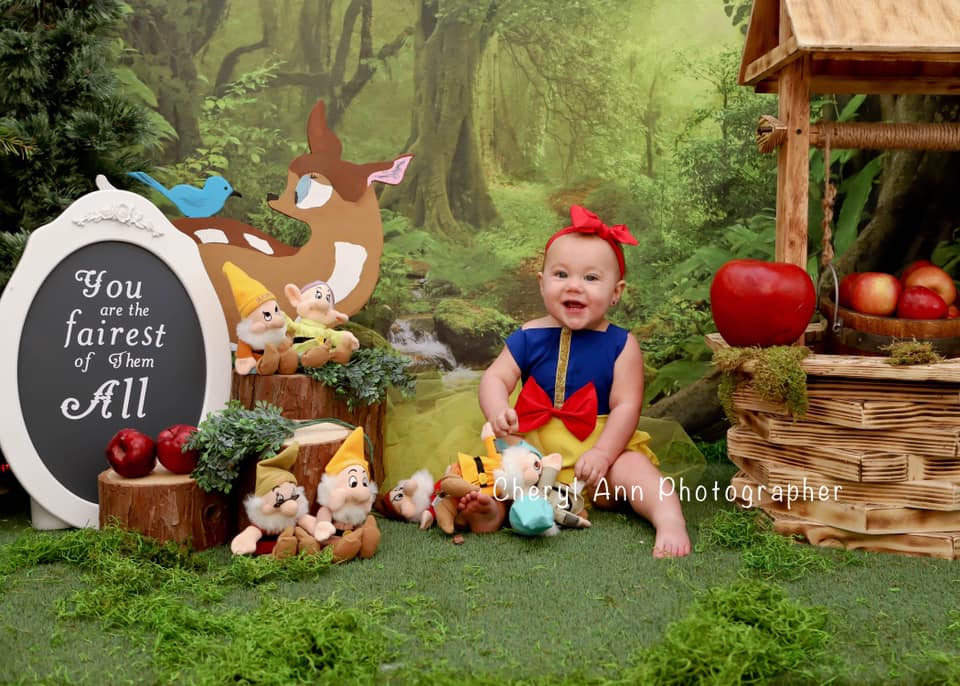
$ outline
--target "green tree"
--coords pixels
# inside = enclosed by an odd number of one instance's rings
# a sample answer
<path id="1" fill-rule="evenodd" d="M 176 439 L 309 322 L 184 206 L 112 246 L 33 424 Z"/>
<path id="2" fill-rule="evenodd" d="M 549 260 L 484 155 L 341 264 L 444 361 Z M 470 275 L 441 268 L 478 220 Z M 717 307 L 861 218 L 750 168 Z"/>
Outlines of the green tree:
<path id="1" fill-rule="evenodd" d="M 676 161 L 681 174 L 687 183 L 691 198 L 708 217 L 707 226 L 699 228 L 700 241 L 704 241 L 703 229 L 714 231 L 727 227 L 737 220 L 753 216 L 762 210 L 775 206 L 776 156 L 758 154 L 755 142 L 755 133 L 759 115 L 776 111 L 775 97 L 756 94 L 737 84 L 740 49 L 728 49 L 708 62 L 690 62 L 688 69 L 696 77 L 710 84 L 719 99 L 719 106 L 699 107 L 687 122 L 676 148 Z"/>
<path id="2" fill-rule="evenodd" d="M 592 85 L 588 79 L 574 78 L 580 69 L 590 77 L 597 74 L 586 70 L 580 56 L 591 52 L 584 40 L 604 11 L 617 6 L 618 2 L 558 3 L 545 0 L 419 0 L 414 40 L 414 98 L 410 139 L 407 149 L 417 156 L 401 187 L 387 187 L 381 196 L 381 206 L 403 213 L 414 226 L 421 226 L 449 239 L 464 242 L 472 236 L 465 226 L 484 227 L 501 219 L 489 193 L 482 160 L 478 122 L 476 84 L 484 56 L 495 36 L 504 52 L 513 44 L 517 68 L 528 68 L 530 75 L 524 85 L 523 97 L 539 106 L 549 102 L 553 116 L 569 116 L 570 130 L 578 131 L 586 112 L 597 115 L 602 104 L 589 99 L 594 90 L 580 94 L 581 102 L 590 101 L 591 108 L 573 107 L 575 84 Z M 558 87 L 561 82 L 551 80 L 559 73 L 567 74 L 562 92 L 545 86 Z"/>
<path id="3" fill-rule="evenodd" d="M 0 176 L 5 180 L 0 189 L 0 228 L 6 231 L 31 230 L 51 220 L 79 196 L 94 189 L 95 175 L 104 174 L 115 183 L 124 183 L 125 172 L 146 167 L 145 151 L 158 144 L 163 131 L 141 102 L 125 95 L 120 77 L 125 73 L 115 68 L 123 45 L 117 36 L 126 6 L 121 0 L 58 1 L 0 0 L 0 127 Z"/>

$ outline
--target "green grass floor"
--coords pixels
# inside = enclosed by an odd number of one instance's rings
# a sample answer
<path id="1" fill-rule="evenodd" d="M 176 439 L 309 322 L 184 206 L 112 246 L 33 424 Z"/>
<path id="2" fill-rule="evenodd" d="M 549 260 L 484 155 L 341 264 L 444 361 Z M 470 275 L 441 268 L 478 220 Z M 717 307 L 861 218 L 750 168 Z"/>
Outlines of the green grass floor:
<path id="1" fill-rule="evenodd" d="M 775 569 L 759 572 L 744 564 L 744 551 L 711 546 L 681 560 L 653 560 L 651 526 L 631 515 L 597 512 L 590 530 L 564 532 L 554 538 L 524 539 L 505 532 L 485 536 L 467 535 L 464 545 L 455 545 L 437 529 L 421 533 L 415 526 L 382 520 L 383 541 L 374 559 L 336 566 L 297 580 L 276 580 L 233 588 L 214 601 L 187 594 L 168 578 L 174 600 L 198 610 L 198 637 L 204 620 L 227 612 L 261 643 L 273 642 L 276 633 L 290 632 L 279 644 L 295 646 L 295 634 L 304 624 L 297 607 L 318 621 L 346 608 L 371 621 L 348 629 L 379 641 L 350 650 L 370 650 L 378 664 L 347 677 L 325 677 L 320 664 L 305 683 L 456 683 L 460 674 L 472 683 L 637 683 L 634 668 L 644 649 L 663 645 L 668 629 L 689 614 L 696 595 L 707 588 L 728 586 L 741 577 L 762 585 L 765 575 L 798 605 L 826 607 L 827 651 L 800 668 L 763 679 L 773 683 L 957 683 L 960 649 L 960 565 L 946 561 L 899 556 L 809 549 L 824 565 L 784 580 Z M 237 676 L 214 661 L 235 659 L 222 650 L 242 628 L 191 643 L 193 654 L 176 654 L 184 646 L 147 620 L 88 618 L 76 617 L 77 594 L 110 581 L 76 564 L 60 562 L 21 567 L 0 578 L 0 683 L 83 684 L 160 683 L 271 683 L 269 676 Z M 22 536 L 32 536 L 25 502 L 7 498 L 0 516 L 0 554 Z M 702 525 L 730 504 L 711 500 L 684 504 L 695 545 Z M 733 470 L 729 465 L 709 464 L 702 482 L 726 484 Z M 229 550 L 224 547 L 204 554 L 214 570 L 231 565 Z M 231 647 L 244 657 L 257 654 L 251 644 Z M 701 683 L 738 683 L 728 676 Z M 282 602 L 264 615 L 264 603 Z M 135 591 L 147 599 L 151 588 Z"/>

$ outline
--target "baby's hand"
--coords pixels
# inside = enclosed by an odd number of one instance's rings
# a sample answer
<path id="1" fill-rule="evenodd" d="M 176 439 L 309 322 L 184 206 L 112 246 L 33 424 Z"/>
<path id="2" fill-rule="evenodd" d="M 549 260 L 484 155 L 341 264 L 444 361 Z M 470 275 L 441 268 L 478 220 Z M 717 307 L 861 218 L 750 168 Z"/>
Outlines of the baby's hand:
<path id="1" fill-rule="evenodd" d="M 513 408 L 507 407 L 495 416 L 491 422 L 495 436 L 500 437 L 517 433 L 519 429 L 518 415 Z"/>
<path id="2" fill-rule="evenodd" d="M 604 453 L 595 449 L 590 449 L 581 455 L 575 465 L 575 475 L 576 479 L 584 483 L 587 488 L 594 488 L 605 475 L 608 470 L 612 460 Z"/>

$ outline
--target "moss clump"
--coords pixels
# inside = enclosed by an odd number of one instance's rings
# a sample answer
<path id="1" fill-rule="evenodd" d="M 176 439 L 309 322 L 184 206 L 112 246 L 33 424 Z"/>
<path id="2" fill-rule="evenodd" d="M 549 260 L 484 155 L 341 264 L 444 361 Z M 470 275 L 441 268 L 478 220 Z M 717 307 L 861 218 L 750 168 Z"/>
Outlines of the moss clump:
<path id="1" fill-rule="evenodd" d="M 811 352 L 806 347 L 794 346 L 775 346 L 767 348 L 749 347 L 743 348 L 731 347 L 714 351 L 713 362 L 723 373 L 718 389 L 721 405 L 732 423 L 737 423 L 733 405 L 733 393 L 741 383 L 750 383 L 764 401 L 784 403 L 793 417 L 804 417 L 808 407 L 808 399 L 806 387 L 806 374 L 800 362 Z M 748 363 L 752 366 L 752 372 L 747 374 L 744 370 Z"/>
<path id="2" fill-rule="evenodd" d="M 908 365 L 931 364 L 941 362 L 944 358 L 935 350 L 929 341 L 899 341 L 879 348 L 888 354 L 887 363 L 896 366 Z"/>
<path id="3" fill-rule="evenodd" d="M 445 299 L 438 304 L 433 314 L 439 340 L 448 345 L 458 361 L 470 364 L 485 364 L 497 356 L 502 348 L 504 339 L 518 325 L 512 318 L 495 309 L 478 305 L 463 299 Z"/>
<path id="4" fill-rule="evenodd" d="M 797 580 L 812 571 L 822 572 L 832 569 L 833 561 L 823 549 L 798 544 L 794 537 L 784 536 L 773 530 L 772 523 L 762 512 L 751 509 L 721 510 L 713 518 L 701 526 L 697 551 L 702 552 L 711 548 L 723 548 L 741 551 L 742 574 L 769 580 Z"/>
<path id="5" fill-rule="evenodd" d="M 804 606 L 788 598 L 782 588 L 751 580 L 739 580 L 728 586 L 712 588 L 699 596 L 685 617 L 669 625 L 661 642 L 640 652 L 626 683 L 673 684 L 740 684 L 765 682 L 783 674 L 801 672 L 816 665 L 832 635 L 825 629 L 828 612 L 824 608 Z"/>
<path id="6" fill-rule="evenodd" d="M 63 563 L 75 565 L 85 572 L 83 587 L 56 602 L 59 619 L 98 621 L 105 630 L 125 635 L 152 654 L 153 683 L 242 684 L 318 684 L 375 683 L 382 665 L 396 657 L 388 642 L 390 615 L 397 611 L 378 601 L 353 608 L 338 599 L 288 598 L 271 592 L 279 581 L 314 581 L 333 565 L 330 553 L 277 560 L 268 556 L 253 558 L 235 556 L 225 565 L 212 564 L 211 553 L 193 553 L 109 526 L 104 531 L 82 530 L 59 535 L 30 533 L 0 551 L 0 574 L 7 575 L 39 563 Z M 254 608 L 236 608 L 224 602 L 232 589 L 263 588 L 268 595 Z"/>

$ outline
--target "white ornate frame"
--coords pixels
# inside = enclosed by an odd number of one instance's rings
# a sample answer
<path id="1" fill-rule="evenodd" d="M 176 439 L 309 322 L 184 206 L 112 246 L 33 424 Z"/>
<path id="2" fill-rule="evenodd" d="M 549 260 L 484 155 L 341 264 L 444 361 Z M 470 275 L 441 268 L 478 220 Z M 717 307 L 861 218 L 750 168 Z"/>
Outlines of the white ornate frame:
<path id="1" fill-rule="evenodd" d="M 144 248 L 163 262 L 178 278 L 192 302 L 199 320 L 206 358 L 206 380 L 201 416 L 223 407 L 229 398 L 231 379 L 230 343 L 222 308 L 193 241 L 174 227 L 158 208 L 142 196 L 126 191 L 111 189 L 96 191 L 79 198 L 51 223 L 37 229 L 30 235 L 23 256 L 0 298 L 0 320 L 4 325 L 4 333 L 0 338 L 0 406 L 4 419 L 0 428 L 0 447 L 15 476 L 32 499 L 33 524 L 35 528 L 98 527 L 99 506 L 81 498 L 62 485 L 47 468 L 30 439 L 20 405 L 17 368 L 19 346 L 27 313 L 40 287 L 63 259 L 84 246 L 107 241 L 122 241 Z"/>

